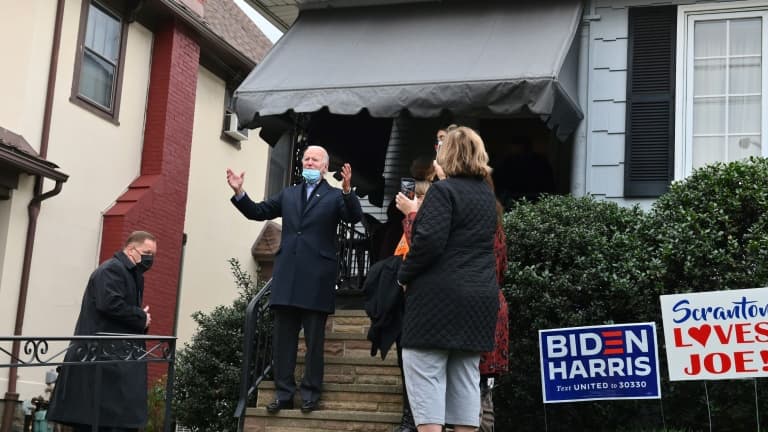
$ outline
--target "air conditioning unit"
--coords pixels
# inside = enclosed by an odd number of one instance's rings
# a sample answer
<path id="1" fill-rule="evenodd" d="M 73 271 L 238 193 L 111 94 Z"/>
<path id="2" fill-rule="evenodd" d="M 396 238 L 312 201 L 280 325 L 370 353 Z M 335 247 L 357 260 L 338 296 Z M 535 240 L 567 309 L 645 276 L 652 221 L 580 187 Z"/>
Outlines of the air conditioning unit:
<path id="1" fill-rule="evenodd" d="M 239 141 L 243 141 L 248 139 L 249 135 L 249 130 L 244 128 L 245 129 L 238 129 L 238 116 L 234 113 L 225 113 L 224 130 L 224 134 L 235 140 Z"/>

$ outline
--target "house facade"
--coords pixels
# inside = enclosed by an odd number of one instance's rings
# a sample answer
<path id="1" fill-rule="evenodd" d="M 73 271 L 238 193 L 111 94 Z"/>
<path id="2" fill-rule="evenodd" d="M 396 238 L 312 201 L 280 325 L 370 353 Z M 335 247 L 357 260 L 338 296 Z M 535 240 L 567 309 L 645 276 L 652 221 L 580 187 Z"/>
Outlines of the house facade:
<path id="1" fill-rule="evenodd" d="M 766 73 L 764 65 L 766 28 L 765 14 L 768 1 L 670 2 L 666 4 L 627 1 L 597 2 L 584 19 L 588 23 L 590 58 L 587 108 L 587 175 L 585 183 L 587 193 L 624 203 L 645 202 L 662 192 L 670 181 L 684 179 L 694 169 L 713 162 L 729 162 L 751 156 L 768 156 L 764 142 L 766 130 L 764 89 Z"/>
<path id="2" fill-rule="evenodd" d="M 153 318 L 150 334 L 179 336 L 181 342 L 188 341 L 196 328 L 190 314 L 231 301 L 237 294 L 227 260 L 236 257 L 247 271 L 257 271 L 250 249 L 262 226 L 237 216 L 228 202 L 231 191 L 224 180 L 227 167 L 249 172 L 247 187 L 254 196 L 263 195 L 270 148 L 256 136 L 230 126 L 231 92 L 272 45 L 231 0 L 162 0 L 153 2 L 94 0 L 36 0 L 24 2 L 4 2 L 0 7 L 0 48 L 5 60 L 0 75 L 0 229 L 0 335 L 71 336 L 89 274 L 102 261 L 121 249 L 126 236 L 134 230 L 148 230 L 158 237 L 158 253 L 152 271 L 147 274 L 144 296 Z M 0 394 L 9 407 L 43 393 L 45 371 L 40 368 L 0 369 Z M 9 344 L 1 348 L 17 353 L 20 347 Z M 150 371 L 157 378 L 162 367 Z"/>
<path id="3" fill-rule="evenodd" d="M 294 144 L 328 142 L 338 159 L 354 160 L 361 147 L 382 161 L 357 188 L 374 201 L 366 210 L 383 220 L 385 208 L 414 157 L 429 155 L 436 128 L 457 122 L 477 128 L 485 140 L 498 178 L 495 186 L 514 198 L 546 192 L 593 196 L 627 205 L 638 204 L 646 208 L 676 180 L 684 179 L 693 169 L 708 163 L 768 154 L 762 143 L 766 128 L 763 91 L 766 73 L 762 65 L 766 32 L 764 15 L 768 2 L 758 0 L 710 1 L 580 0 L 532 3 L 465 2 L 376 0 L 355 3 L 330 0 L 282 2 L 248 1 L 287 34 L 236 92 L 238 114 L 247 125 L 265 125 L 262 133 L 272 144 L 292 133 Z M 278 68 L 300 62 L 290 54 L 312 46 L 321 58 L 336 60 L 315 67 L 320 78 L 309 79 L 294 73 L 290 89 L 271 79 Z M 489 93 L 467 90 L 464 98 L 451 96 L 451 88 L 467 88 L 481 80 L 491 80 L 498 85 Z M 552 99 L 531 89 L 531 83 L 551 79 L 563 92 Z M 323 123 L 354 133 L 329 132 Z M 426 86 L 427 81 L 446 85 L 439 90 Z M 536 69 L 535 64 L 551 62 L 555 67 Z M 377 130 L 372 119 L 390 122 Z M 472 16 L 479 10 L 490 19 Z M 306 131 L 300 135 L 286 125 Z M 487 36 L 482 41 L 467 35 Z M 388 89 L 399 88 L 394 96 Z M 294 99 L 285 96 L 289 89 Z"/>

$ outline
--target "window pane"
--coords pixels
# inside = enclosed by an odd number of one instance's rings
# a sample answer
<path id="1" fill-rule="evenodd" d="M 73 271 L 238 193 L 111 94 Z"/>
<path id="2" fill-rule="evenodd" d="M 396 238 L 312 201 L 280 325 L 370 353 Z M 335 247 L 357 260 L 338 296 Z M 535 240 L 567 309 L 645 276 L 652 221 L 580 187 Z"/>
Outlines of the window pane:
<path id="1" fill-rule="evenodd" d="M 760 136 L 733 136 L 728 138 L 728 161 L 735 161 L 747 158 L 751 156 L 761 156 L 761 147 Z"/>
<path id="2" fill-rule="evenodd" d="M 761 131 L 761 101 L 759 96 L 752 96 L 748 97 L 729 97 L 729 122 L 728 133 L 744 133 L 759 134 Z"/>
<path id="3" fill-rule="evenodd" d="M 749 57 L 747 58 L 735 58 L 730 61 L 729 69 L 729 80 L 730 94 L 761 93 L 761 58 L 757 57 Z"/>
<path id="4" fill-rule="evenodd" d="M 692 132 L 690 151 L 693 169 L 717 161 L 727 162 L 740 160 L 753 155 L 761 155 L 763 74 L 762 67 L 762 17 L 716 20 L 702 20 L 694 23 L 694 47 L 693 75 L 692 92 L 688 94 L 693 100 L 693 109 L 691 122 Z"/>
<path id="5" fill-rule="evenodd" d="M 760 18 L 745 19 L 730 20 L 730 55 L 746 55 L 751 54 L 753 55 L 761 53 L 761 31 L 762 23 Z"/>
<path id="6" fill-rule="evenodd" d="M 695 137 L 693 140 L 693 149 L 692 156 L 693 168 L 699 168 L 707 164 L 724 160 L 725 155 L 724 142 L 724 137 Z"/>
<path id="7" fill-rule="evenodd" d="M 721 97 L 716 98 L 699 98 L 694 100 L 693 134 L 725 134 L 725 98 Z"/>
<path id="8" fill-rule="evenodd" d="M 119 57 L 120 37 L 120 21 L 105 12 L 92 4 L 89 8 L 86 34 L 85 39 L 85 46 L 89 48 L 100 55 L 116 64 Z"/>
<path id="9" fill-rule="evenodd" d="M 79 93 L 84 96 L 110 110 L 112 106 L 112 84 L 114 79 L 115 67 L 99 58 L 86 49 L 83 56 L 79 86 Z"/>
<path id="10" fill-rule="evenodd" d="M 694 68 L 694 96 L 707 95 L 724 95 L 726 92 L 726 61 L 717 59 L 711 60 L 696 60 Z"/>
<path id="11" fill-rule="evenodd" d="M 699 21 L 695 23 L 694 34 L 694 56 L 698 58 L 700 57 L 721 56 L 726 55 L 726 21 Z"/>

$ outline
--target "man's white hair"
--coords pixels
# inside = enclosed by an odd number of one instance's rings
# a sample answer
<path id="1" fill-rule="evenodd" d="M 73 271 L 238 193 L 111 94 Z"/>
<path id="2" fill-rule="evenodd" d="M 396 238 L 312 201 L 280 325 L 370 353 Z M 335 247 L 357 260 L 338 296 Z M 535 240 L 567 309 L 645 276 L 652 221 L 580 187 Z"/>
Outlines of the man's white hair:
<path id="1" fill-rule="evenodd" d="M 309 145 L 304 151 L 305 154 L 307 150 L 312 149 L 316 149 L 321 150 L 324 156 L 323 161 L 325 164 L 327 169 L 329 165 L 329 155 L 327 151 L 322 146 L 314 145 Z"/>

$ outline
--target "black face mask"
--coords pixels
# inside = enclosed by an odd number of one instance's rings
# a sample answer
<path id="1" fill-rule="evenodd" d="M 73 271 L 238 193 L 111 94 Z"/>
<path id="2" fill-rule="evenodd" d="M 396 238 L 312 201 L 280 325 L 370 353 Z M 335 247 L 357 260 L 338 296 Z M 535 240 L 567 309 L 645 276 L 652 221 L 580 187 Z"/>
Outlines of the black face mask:
<path id="1" fill-rule="evenodd" d="M 142 253 L 140 262 L 136 264 L 142 272 L 145 272 L 151 269 L 153 263 L 154 257 L 153 255 L 145 254 L 147 255 L 143 254 Z"/>

